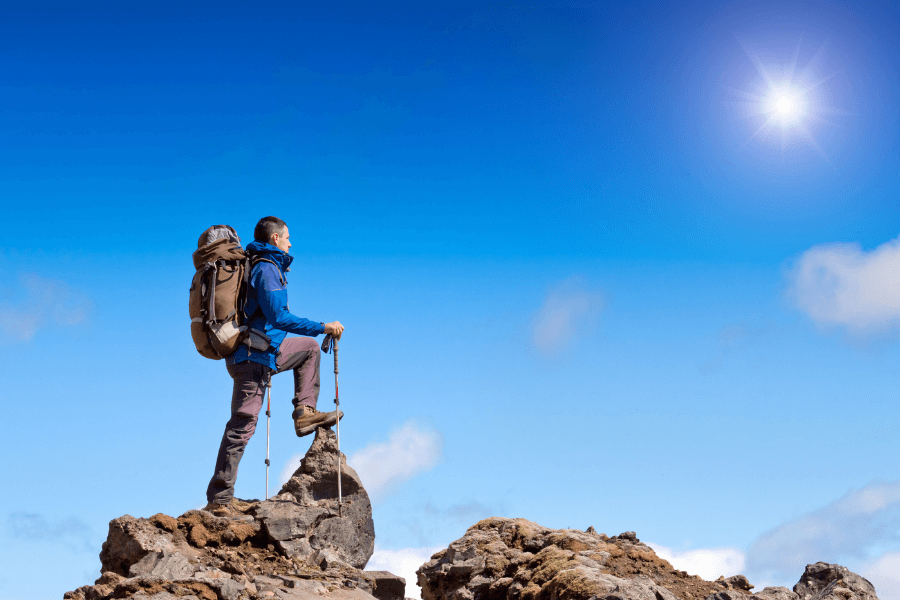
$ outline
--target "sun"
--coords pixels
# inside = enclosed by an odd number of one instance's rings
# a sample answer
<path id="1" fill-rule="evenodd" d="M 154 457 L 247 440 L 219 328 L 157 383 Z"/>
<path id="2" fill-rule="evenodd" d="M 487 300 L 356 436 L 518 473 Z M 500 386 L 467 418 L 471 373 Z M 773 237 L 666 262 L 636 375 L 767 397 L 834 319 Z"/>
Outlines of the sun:
<path id="1" fill-rule="evenodd" d="M 817 127 L 829 123 L 825 116 L 835 114 L 835 110 L 824 105 L 823 86 L 832 75 L 823 76 L 822 48 L 807 61 L 800 61 L 801 49 L 799 43 L 792 58 L 784 63 L 774 60 L 762 61 L 756 53 L 745 46 L 745 52 L 755 68 L 754 77 L 746 82 L 749 87 L 734 90 L 740 99 L 733 103 L 740 107 L 744 117 L 756 125 L 747 142 L 756 139 L 780 138 L 782 151 L 798 142 L 813 147 L 824 159 L 829 160 L 818 143 L 814 134 Z"/>
<path id="2" fill-rule="evenodd" d="M 789 126 L 802 122 L 805 115 L 805 105 L 802 92 L 788 87 L 784 88 L 772 89 L 765 102 L 765 109 L 768 114 L 770 119 L 777 121 L 783 126 Z"/>

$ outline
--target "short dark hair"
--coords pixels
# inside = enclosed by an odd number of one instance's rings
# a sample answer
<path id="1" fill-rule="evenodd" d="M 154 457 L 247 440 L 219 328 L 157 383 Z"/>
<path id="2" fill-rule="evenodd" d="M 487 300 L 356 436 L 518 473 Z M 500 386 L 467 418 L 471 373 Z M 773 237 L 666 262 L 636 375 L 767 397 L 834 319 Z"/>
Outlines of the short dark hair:
<path id="1" fill-rule="evenodd" d="M 269 243 L 273 234 L 277 233 L 281 234 L 287 226 L 283 220 L 273 216 L 268 216 L 261 219 L 257 224 L 254 231 L 254 240 L 260 242 Z"/>

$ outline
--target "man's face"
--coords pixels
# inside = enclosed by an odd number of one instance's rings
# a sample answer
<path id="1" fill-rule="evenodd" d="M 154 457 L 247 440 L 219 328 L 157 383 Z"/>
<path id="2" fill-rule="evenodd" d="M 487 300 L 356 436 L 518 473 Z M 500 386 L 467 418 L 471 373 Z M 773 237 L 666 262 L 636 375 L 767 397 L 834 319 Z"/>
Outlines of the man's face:
<path id="1" fill-rule="evenodd" d="M 289 238 L 289 231 L 286 225 L 282 234 L 277 233 L 273 234 L 272 239 L 272 244 L 287 254 L 291 246 Z"/>

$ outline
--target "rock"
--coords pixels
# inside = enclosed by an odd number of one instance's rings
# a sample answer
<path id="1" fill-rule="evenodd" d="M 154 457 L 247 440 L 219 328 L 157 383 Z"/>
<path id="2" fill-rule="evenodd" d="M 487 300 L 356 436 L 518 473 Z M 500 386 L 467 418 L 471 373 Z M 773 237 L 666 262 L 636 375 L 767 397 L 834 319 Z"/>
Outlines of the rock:
<path id="1" fill-rule="evenodd" d="M 552 530 L 523 519 L 490 518 L 479 522 L 446 549 L 437 553 L 416 572 L 424 600 L 477 600 L 482 599 L 534 600 L 545 599 L 588 600 L 595 598 L 638 600 L 678 600 L 679 596 L 659 582 L 677 582 L 686 591 L 691 584 L 685 582 L 668 563 L 657 557 L 651 548 L 640 542 L 633 531 L 612 538 L 573 529 Z M 690 597 L 703 597 L 721 588 L 708 582 Z M 636 573 L 631 567 L 639 563 L 644 570 Z"/>
<path id="2" fill-rule="evenodd" d="M 244 588 L 244 586 L 237 583 L 226 575 L 225 577 L 206 578 L 202 578 L 203 583 L 209 586 L 216 594 L 217 600 L 237 600 Z M 176 584 L 181 582 L 176 581 Z"/>
<path id="3" fill-rule="evenodd" d="M 108 538 L 104 543 L 100 554 L 101 566 L 101 572 L 111 571 L 127 577 L 129 567 L 151 552 L 176 550 L 172 534 L 159 528 L 147 519 L 137 519 L 129 515 L 125 515 L 110 522 Z"/>
<path id="4" fill-rule="evenodd" d="M 799 596 L 794 592 L 785 587 L 767 587 L 753 595 L 756 597 L 763 600 L 798 600 Z"/>
<path id="5" fill-rule="evenodd" d="M 405 596 L 406 586 L 406 580 L 400 577 L 386 571 L 367 571 L 365 574 L 373 579 L 373 590 L 371 593 L 379 600 L 403 600 Z"/>
<path id="6" fill-rule="evenodd" d="M 343 567 L 348 565 L 336 553 L 329 549 L 319 549 L 311 558 L 312 562 L 324 570 Z"/>
<path id="7" fill-rule="evenodd" d="M 743 575 L 736 575 L 722 579 L 729 588 L 747 591 L 751 590 L 754 586 L 749 581 L 747 577 Z"/>
<path id="8" fill-rule="evenodd" d="M 149 576 L 172 580 L 188 577 L 193 574 L 194 570 L 186 557 L 179 553 L 161 551 L 159 552 L 150 552 L 139 561 L 131 565 L 129 569 L 129 575 L 133 577 L 140 576 Z"/>
<path id="9" fill-rule="evenodd" d="M 810 565 L 793 592 L 785 588 L 770 587 L 755 595 L 748 593 L 753 587 L 745 575 L 723 576 L 713 583 L 676 569 L 640 540 L 633 531 L 610 537 L 595 531 L 585 532 L 576 529 L 552 530 L 523 519 L 490 518 L 479 522 L 416 571 L 424 600 L 691 600 L 702 598 L 711 600 L 875 600 L 871 583 L 840 566 L 821 563 Z"/>
<path id="10" fill-rule="evenodd" d="M 316 431 L 315 439 L 296 472 L 275 497 L 268 501 L 259 503 L 254 512 L 269 538 L 278 543 L 278 547 L 289 557 L 306 557 L 319 550 L 329 551 L 338 560 L 358 569 L 363 569 L 374 551 L 374 526 L 369 498 L 357 473 L 346 464 L 346 457 L 341 453 L 341 482 L 343 504 L 339 511 L 337 489 L 336 438 L 333 430 L 321 428 Z"/>
<path id="11" fill-rule="evenodd" d="M 177 528 L 178 524 L 176 519 L 162 513 L 157 513 L 149 518 L 149 522 L 159 528 L 169 532 L 174 532 Z"/>
<path id="12" fill-rule="evenodd" d="M 126 515 L 110 522 L 109 536 L 101 551 L 102 576 L 92 585 L 83 586 L 64 595 L 71 600 L 108 600 L 115 599 L 158 600 L 254 600 L 268 598 L 279 600 L 402 600 L 405 594 L 405 580 L 386 572 L 362 572 L 374 549 L 374 527 L 369 498 L 356 472 L 346 464 L 346 457 L 337 454 L 335 434 L 331 430 L 319 429 L 301 465 L 278 495 L 267 501 L 242 502 L 243 514 L 240 519 L 215 516 L 205 511 L 190 510 L 176 519 L 160 512 L 147 519 Z M 341 458 L 342 507 L 337 502 L 337 456 Z"/>
<path id="13" fill-rule="evenodd" d="M 749 597 L 744 594 L 737 591 L 732 590 L 723 591 L 717 592 L 706 597 L 705 600 L 745 600 Z"/>
<path id="14" fill-rule="evenodd" d="M 877 600 L 875 589 L 869 581 L 839 565 L 820 562 L 807 566 L 799 581 L 793 588 L 800 600 Z"/>

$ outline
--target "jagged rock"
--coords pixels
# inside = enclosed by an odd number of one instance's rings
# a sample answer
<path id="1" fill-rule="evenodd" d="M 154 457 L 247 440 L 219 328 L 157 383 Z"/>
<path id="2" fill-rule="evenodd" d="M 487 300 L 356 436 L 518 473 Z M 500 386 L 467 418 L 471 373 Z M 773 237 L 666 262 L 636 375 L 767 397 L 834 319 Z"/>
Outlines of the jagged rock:
<path id="1" fill-rule="evenodd" d="M 346 464 L 346 457 L 340 454 L 343 503 L 339 508 L 337 497 L 337 453 L 335 433 L 320 428 L 299 468 L 278 495 L 267 501 L 250 501 L 241 519 L 218 517 L 204 511 L 191 510 L 176 518 L 158 512 L 148 519 L 126 515 L 110 522 L 109 536 L 101 552 L 102 575 L 93 585 L 83 586 L 64 595 L 69 600 L 108 600 L 115 598 L 146 600 L 250 600 L 269 598 L 280 600 L 403 600 L 406 581 L 387 572 L 362 572 L 374 549 L 374 527 L 369 498 L 356 472 Z"/>
<path id="2" fill-rule="evenodd" d="M 779 587 L 767 587 L 753 595 L 756 597 L 763 600 L 798 600 L 798 595 L 792 591 L 785 587 Z"/>
<path id="3" fill-rule="evenodd" d="M 406 580 L 400 577 L 386 571 L 367 571 L 366 575 L 372 577 L 373 588 L 371 593 L 379 600 L 404 600 L 406 587 Z"/>
<path id="4" fill-rule="evenodd" d="M 158 527 L 147 519 L 137 519 L 127 514 L 110 522 L 107 541 L 103 545 L 100 555 L 101 565 L 101 572 L 111 571 L 127 577 L 129 567 L 140 560 L 150 552 L 165 551 L 171 552 L 176 551 L 175 541 L 171 533 Z"/>
<path id="5" fill-rule="evenodd" d="M 631 531 L 613 537 L 571 529 L 552 530 L 523 519 L 490 518 L 479 522 L 446 549 L 437 553 L 416 572 L 424 600 L 541 600 L 546 599 L 589 600 L 593 598 L 628 600 L 676 600 L 680 597 L 702 598 L 722 589 L 715 584 L 682 575 L 659 557 Z M 634 564 L 641 564 L 641 572 L 634 572 Z"/>
<path id="6" fill-rule="evenodd" d="M 793 588 L 800 600 L 877 600 L 875 589 L 869 581 L 839 565 L 820 562 L 807 566 L 800 580 Z"/>
<path id="7" fill-rule="evenodd" d="M 736 575 L 711 582 L 675 569 L 666 561 L 660 558 L 631 531 L 610 537 L 593 531 L 584 532 L 574 529 L 552 530 L 523 519 L 490 518 L 479 522 L 416 571 L 424 600 L 695 600 L 876 600 L 874 590 L 869 582 L 843 567 L 821 563 L 809 566 L 793 592 L 785 588 L 768 587 L 755 595 L 748 593 L 753 587 L 745 575 Z"/>
<path id="8" fill-rule="evenodd" d="M 316 431 L 315 438 L 300 467 L 274 498 L 259 504 L 255 510 L 256 519 L 261 523 L 269 538 L 275 541 L 280 549 L 290 557 L 305 557 L 320 551 L 326 551 L 336 559 L 359 569 L 363 569 L 374 551 L 374 526 L 369 498 L 357 473 L 346 464 L 346 458 L 341 453 L 341 482 L 343 505 L 338 507 L 336 437 L 331 429 L 321 428 Z"/>
<path id="9" fill-rule="evenodd" d="M 754 587 L 749 581 L 747 577 L 739 574 L 727 578 L 723 578 L 723 581 L 729 588 L 734 589 L 748 591 Z"/>

